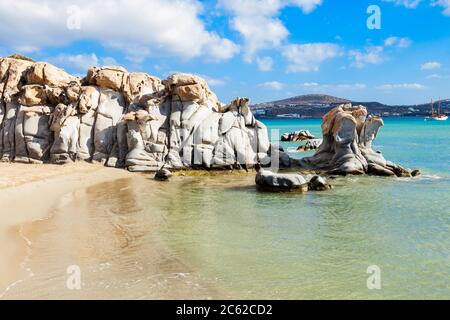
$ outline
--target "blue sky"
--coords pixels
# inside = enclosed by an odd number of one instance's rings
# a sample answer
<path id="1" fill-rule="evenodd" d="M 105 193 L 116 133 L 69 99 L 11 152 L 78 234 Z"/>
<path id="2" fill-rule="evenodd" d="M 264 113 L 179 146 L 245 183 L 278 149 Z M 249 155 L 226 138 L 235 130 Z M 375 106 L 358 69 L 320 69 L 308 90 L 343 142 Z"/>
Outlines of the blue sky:
<path id="1" fill-rule="evenodd" d="M 255 103 L 311 93 L 324 93 L 360 101 L 377 101 L 393 104 L 410 104 L 427 102 L 432 98 L 450 98 L 450 0 L 238 0 L 179 0 L 175 1 L 155 0 L 81 0 L 77 1 L 61 0 L 0 0 L 0 56 L 18 52 L 39 60 L 49 61 L 74 74 L 84 75 L 89 66 L 119 64 L 132 71 L 142 71 L 164 78 L 175 72 L 188 72 L 204 76 L 224 103 L 238 96 L 248 96 Z M 375 4 L 381 9 L 381 29 L 370 30 L 367 26 L 367 8 Z"/>

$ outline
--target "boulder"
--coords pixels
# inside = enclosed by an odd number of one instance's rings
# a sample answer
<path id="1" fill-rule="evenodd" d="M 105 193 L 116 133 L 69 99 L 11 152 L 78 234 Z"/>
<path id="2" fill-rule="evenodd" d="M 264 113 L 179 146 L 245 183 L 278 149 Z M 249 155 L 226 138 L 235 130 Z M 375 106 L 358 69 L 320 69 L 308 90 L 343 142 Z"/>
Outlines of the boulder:
<path id="1" fill-rule="evenodd" d="M 411 173 L 412 177 L 416 177 L 421 175 L 421 174 L 420 170 L 413 170 Z"/>
<path id="2" fill-rule="evenodd" d="M 22 106 L 19 111 L 19 114 L 16 120 L 16 134 L 15 139 L 16 141 L 14 162 L 33 163 L 42 163 L 47 160 L 50 148 L 52 144 L 52 134 L 48 125 L 52 109 L 46 106 L 36 106 L 30 107 Z"/>
<path id="3" fill-rule="evenodd" d="M 168 181 L 172 174 L 168 169 L 164 168 L 163 168 L 159 170 L 158 170 L 155 175 L 155 180 L 160 181 Z"/>
<path id="4" fill-rule="evenodd" d="M 65 72 L 65 71 L 47 63 L 43 63 L 39 62 L 34 64 L 28 71 L 26 77 L 27 84 L 47 85 L 51 87 L 56 87 L 63 88 L 68 87 L 72 83 L 79 83 L 80 79 L 72 76 Z"/>
<path id="5" fill-rule="evenodd" d="M 367 116 L 367 109 L 362 106 L 353 106 L 349 104 L 336 107 L 324 116 L 322 125 L 323 141 L 318 150 L 314 156 L 297 160 L 293 160 L 294 165 L 305 170 L 317 170 L 339 175 L 356 174 L 363 174 L 365 173 L 384 176 L 397 176 L 401 177 L 410 176 L 410 172 L 398 165 L 386 161 L 382 154 L 372 149 L 372 141 L 376 138 L 379 128 L 384 125 L 382 119 L 374 116 Z"/>
<path id="6" fill-rule="evenodd" d="M 44 86 L 38 85 L 27 85 L 22 88 L 22 93 L 18 100 L 18 101 L 21 105 L 28 106 L 38 106 L 47 105 L 47 91 L 46 91 Z"/>
<path id="7" fill-rule="evenodd" d="M 257 173 L 255 181 L 259 189 L 263 191 L 278 192 L 304 192 L 308 191 L 308 183 L 302 175 L 298 174 L 277 174 L 267 170 L 262 169 Z"/>
<path id="8" fill-rule="evenodd" d="M 324 191 L 332 188 L 331 185 L 327 183 L 326 179 L 320 176 L 313 176 L 309 182 L 308 181 L 308 186 L 309 190 L 314 191 Z"/>
<path id="9" fill-rule="evenodd" d="M 305 144 L 298 147 L 297 151 L 300 152 L 305 152 L 313 150 L 317 150 L 319 148 L 323 141 L 322 139 L 311 139 L 313 140 L 308 140 Z"/>
<path id="10" fill-rule="evenodd" d="M 313 135 L 307 130 L 299 130 L 301 131 L 297 131 L 290 133 L 284 133 L 281 137 L 281 141 L 286 142 L 291 142 L 304 141 L 314 139 L 316 139 L 317 138 Z"/>

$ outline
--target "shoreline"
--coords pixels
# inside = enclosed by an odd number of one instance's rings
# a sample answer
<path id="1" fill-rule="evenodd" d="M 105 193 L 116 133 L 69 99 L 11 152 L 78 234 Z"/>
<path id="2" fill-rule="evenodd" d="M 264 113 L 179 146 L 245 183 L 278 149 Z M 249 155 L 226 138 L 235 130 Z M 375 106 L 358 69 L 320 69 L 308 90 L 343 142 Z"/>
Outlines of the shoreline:
<path id="1" fill-rule="evenodd" d="M 23 233 L 24 226 L 33 224 L 35 222 L 50 219 L 49 213 L 52 207 L 59 198 L 69 192 L 85 187 L 108 181 L 127 177 L 131 174 L 124 170 L 117 170 L 97 165 L 87 164 L 72 164 L 63 166 L 40 164 L 29 164 L 1 163 L 0 168 L 0 201 L 6 210 L 0 215 L 0 260 L 7 262 L 0 265 L 0 298 L 16 283 L 22 281 L 29 276 L 29 272 L 22 265 L 27 258 L 29 249 L 29 244 Z"/>
<path id="2" fill-rule="evenodd" d="M 188 299 L 193 297 L 204 299 L 227 296 L 216 284 L 204 279 L 191 268 L 189 264 L 168 248 L 158 233 L 158 228 L 160 221 L 159 212 L 150 209 L 150 216 L 145 219 L 153 228 L 141 234 L 155 240 L 145 247 L 147 259 L 155 262 L 134 273 L 130 268 L 128 260 L 135 244 L 131 230 L 127 230 L 127 225 L 113 217 L 106 216 L 111 208 L 118 207 L 116 201 L 123 201 L 118 194 L 128 193 L 149 183 L 155 187 L 162 186 L 157 182 L 153 182 L 144 175 L 93 164 L 77 163 L 63 166 L 49 165 L 34 165 L 0 164 L 0 173 L 4 173 L 0 182 L 0 200 L 6 209 L 0 216 L 0 261 L 7 262 L 0 265 L 0 299 L 119 299 L 123 293 L 125 299 Z M 70 291 L 63 285 L 67 276 L 65 268 L 73 263 L 82 266 L 84 290 Z M 100 286 L 104 283 L 121 282 L 122 278 L 136 286 L 133 290 L 128 288 L 114 289 Z M 125 202 L 120 210 L 133 216 L 136 209 Z M 13 179 L 17 172 L 23 173 L 21 179 Z M 136 255 L 133 261 L 142 263 Z M 110 201 L 105 201 L 105 197 L 112 197 Z"/>

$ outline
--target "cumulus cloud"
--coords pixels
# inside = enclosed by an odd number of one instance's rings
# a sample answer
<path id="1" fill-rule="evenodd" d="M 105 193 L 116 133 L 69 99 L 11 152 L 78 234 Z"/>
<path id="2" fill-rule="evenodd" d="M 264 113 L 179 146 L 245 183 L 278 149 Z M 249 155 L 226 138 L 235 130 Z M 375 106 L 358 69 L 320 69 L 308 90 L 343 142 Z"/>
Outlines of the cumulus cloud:
<path id="1" fill-rule="evenodd" d="M 448 79 L 448 76 L 445 76 L 437 74 L 432 74 L 428 76 L 427 75 L 426 79 Z"/>
<path id="2" fill-rule="evenodd" d="M 450 0 L 437 0 L 432 3 L 433 6 L 439 6 L 444 8 L 443 14 L 447 16 L 450 16 Z"/>
<path id="3" fill-rule="evenodd" d="M 382 0 L 385 2 L 389 2 L 397 4 L 395 5 L 400 5 L 406 7 L 404 8 L 412 9 L 416 9 L 423 0 Z M 429 3 L 431 6 L 436 7 L 436 6 L 444 8 L 443 14 L 447 16 L 450 16 L 450 0 L 430 0 Z"/>
<path id="4" fill-rule="evenodd" d="M 252 62 L 256 54 L 259 50 L 278 48 L 287 39 L 289 32 L 282 22 L 278 17 L 282 9 L 287 6 L 297 6 L 305 13 L 309 13 L 322 3 L 322 0 L 223 0 L 219 0 L 219 7 L 224 9 L 231 14 L 231 27 L 243 37 L 244 43 L 244 59 L 248 62 Z"/>
<path id="5" fill-rule="evenodd" d="M 321 84 L 314 82 L 306 82 L 301 85 L 301 86 L 310 90 L 312 90 L 316 92 L 319 91 L 345 91 L 362 90 L 367 88 L 366 84 L 359 83 L 349 84 Z"/>
<path id="6" fill-rule="evenodd" d="M 421 70 L 431 70 L 438 69 L 442 66 L 441 65 L 439 62 L 433 61 L 429 61 L 431 62 L 427 62 L 421 65 Z"/>
<path id="7" fill-rule="evenodd" d="M 227 82 L 227 80 L 226 79 L 222 79 L 216 78 L 206 75 L 200 74 L 196 74 L 200 77 L 206 80 L 209 86 L 214 87 L 222 86 L 226 84 Z"/>
<path id="8" fill-rule="evenodd" d="M 362 68 L 368 64 L 381 64 L 384 60 L 383 54 L 384 50 L 384 46 L 370 46 L 366 47 L 364 51 L 358 50 L 353 50 L 349 51 L 349 57 L 353 60 L 352 65 L 357 68 Z"/>
<path id="9" fill-rule="evenodd" d="M 86 72 L 89 68 L 94 66 L 98 66 L 99 60 L 95 53 L 90 54 L 76 54 L 78 55 L 61 54 L 55 57 L 51 57 L 46 60 L 60 67 L 71 70 Z"/>
<path id="10" fill-rule="evenodd" d="M 284 88 L 284 84 L 277 81 L 267 81 L 269 82 L 265 82 L 259 85 L 259 87 L 261 87 L 272 90 L 277 91 L 281 90 Z"/>
<path id="11" fill-rule="evenodd" d="M 273 59 L 270 57 L 265 57 L 259 58 L 258 56 L 256 60 L 258 67 L 258 69 L 263 72 L 267 72 L 272 70 L 273 66 Z"/>
<path id="12" fill-rule="evenodd" d="M 282 54 L 289 62 L 287 72 L 315 72 L 319 71 L 321 63 L 325 61 L 341 55 L 342 51 L 341 47 L 335 44 L 329 43 L 310 43 L 306 44 L 295 44 L 284 46 Z"/>
<path id="13" fill-rule="evenodd" d="M 418 7 L 418 5 L 423 1 L 421 0 L 382 0 L 385 2 L 389 2 L 397 4 L 395 5 L 400 5 L 410 9 L 414 9 Z"/>
<path id="14" fill-rule="evenodd" d="M 119 65 L 115 59 L 111 57 L 104 57 L 100 58 L 94 53 L 89 54 L 60 54 L 56 56 L 46 58 L 46 62 L 47 61 L 59 67 L 67 70 L 67 71 L 79 73 L 81 74 L 86 73 L 89 68 L 95 66 L 114 66 Z"/>
<path id="15" fill-rule="evenodd" d="M 390 91 L 396 89 L 401 89 L 418 90 L 422 90 L 426 88 L 424 85 L 416 83 L 405 83 L 401 84 L 385 84 L 377 87 L 378 90 Z"/>
<path id="16" fill-rule="evenodd" d="M 393 36 L 388 38 L 384 41 L 384 44 L 386 47 L 390 47 L 407 48 L 411 46 L 412 42 L 409 38 L 403 37 L 404 38 L 398 37 Z"/>
<path id="17" fill-rule="evenodd" d="M 0 31 L 0 42 L 13 48 L 27 46 L 35 48 L 41 48 L 66 45 L 79 40 L 89 40 L 98 41 L 105 46 L 123 51 L 128 58 L 137 60 L 141 57 L 153 55 L 166 55 L 183 57 L 187 59 L 201 57 L 216 61 L 228 59 L 235 55 L 239 49 L 236 44 L 212 31 L 208 31 L 200 18 L 203 8 L 199 0 L 181 0 L 175 1 L 153 0 L 131 0 L 127 1 L 115 0 L 102 1 L 98 0 L 80 0 L 76 2 L 69 0 L 52 1 L 48 0 L 35 1 L 31 0 L 1 0 L 0 5 L 0 20 L 2 24 Z M 71 20 L 80 21 L 79 28 L 68 28 Z"/>

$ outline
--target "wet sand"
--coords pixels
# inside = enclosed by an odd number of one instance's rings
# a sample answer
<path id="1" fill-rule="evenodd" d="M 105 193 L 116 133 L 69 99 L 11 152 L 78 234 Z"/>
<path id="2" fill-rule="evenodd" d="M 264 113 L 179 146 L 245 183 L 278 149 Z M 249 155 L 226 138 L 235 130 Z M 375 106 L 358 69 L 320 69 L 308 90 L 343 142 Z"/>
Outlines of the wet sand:
<path id="1" fill-rule="evenodd" d="M 81 164 L 64 166 L 0 164 L 0 199 L 2 206 L 0 217 L 0 298 L 9 299 L 185 299 L 193 298 L 204 299 L 223 296 L 191 271 L 189 267 L 170 252 L 158 236 L 158 230 L 162 218 L 157 210 L 149 217 L 143 215 L 143 209 L 137 205 L 136 197 L 146 196 L 141 184 L 157 189 L 159 185 L 145 176 L 95 165 Z M 66 285 L 68 277 L 67 268 L 73 264 L 81 268 L 82 290 L 69 290 Z"/>

